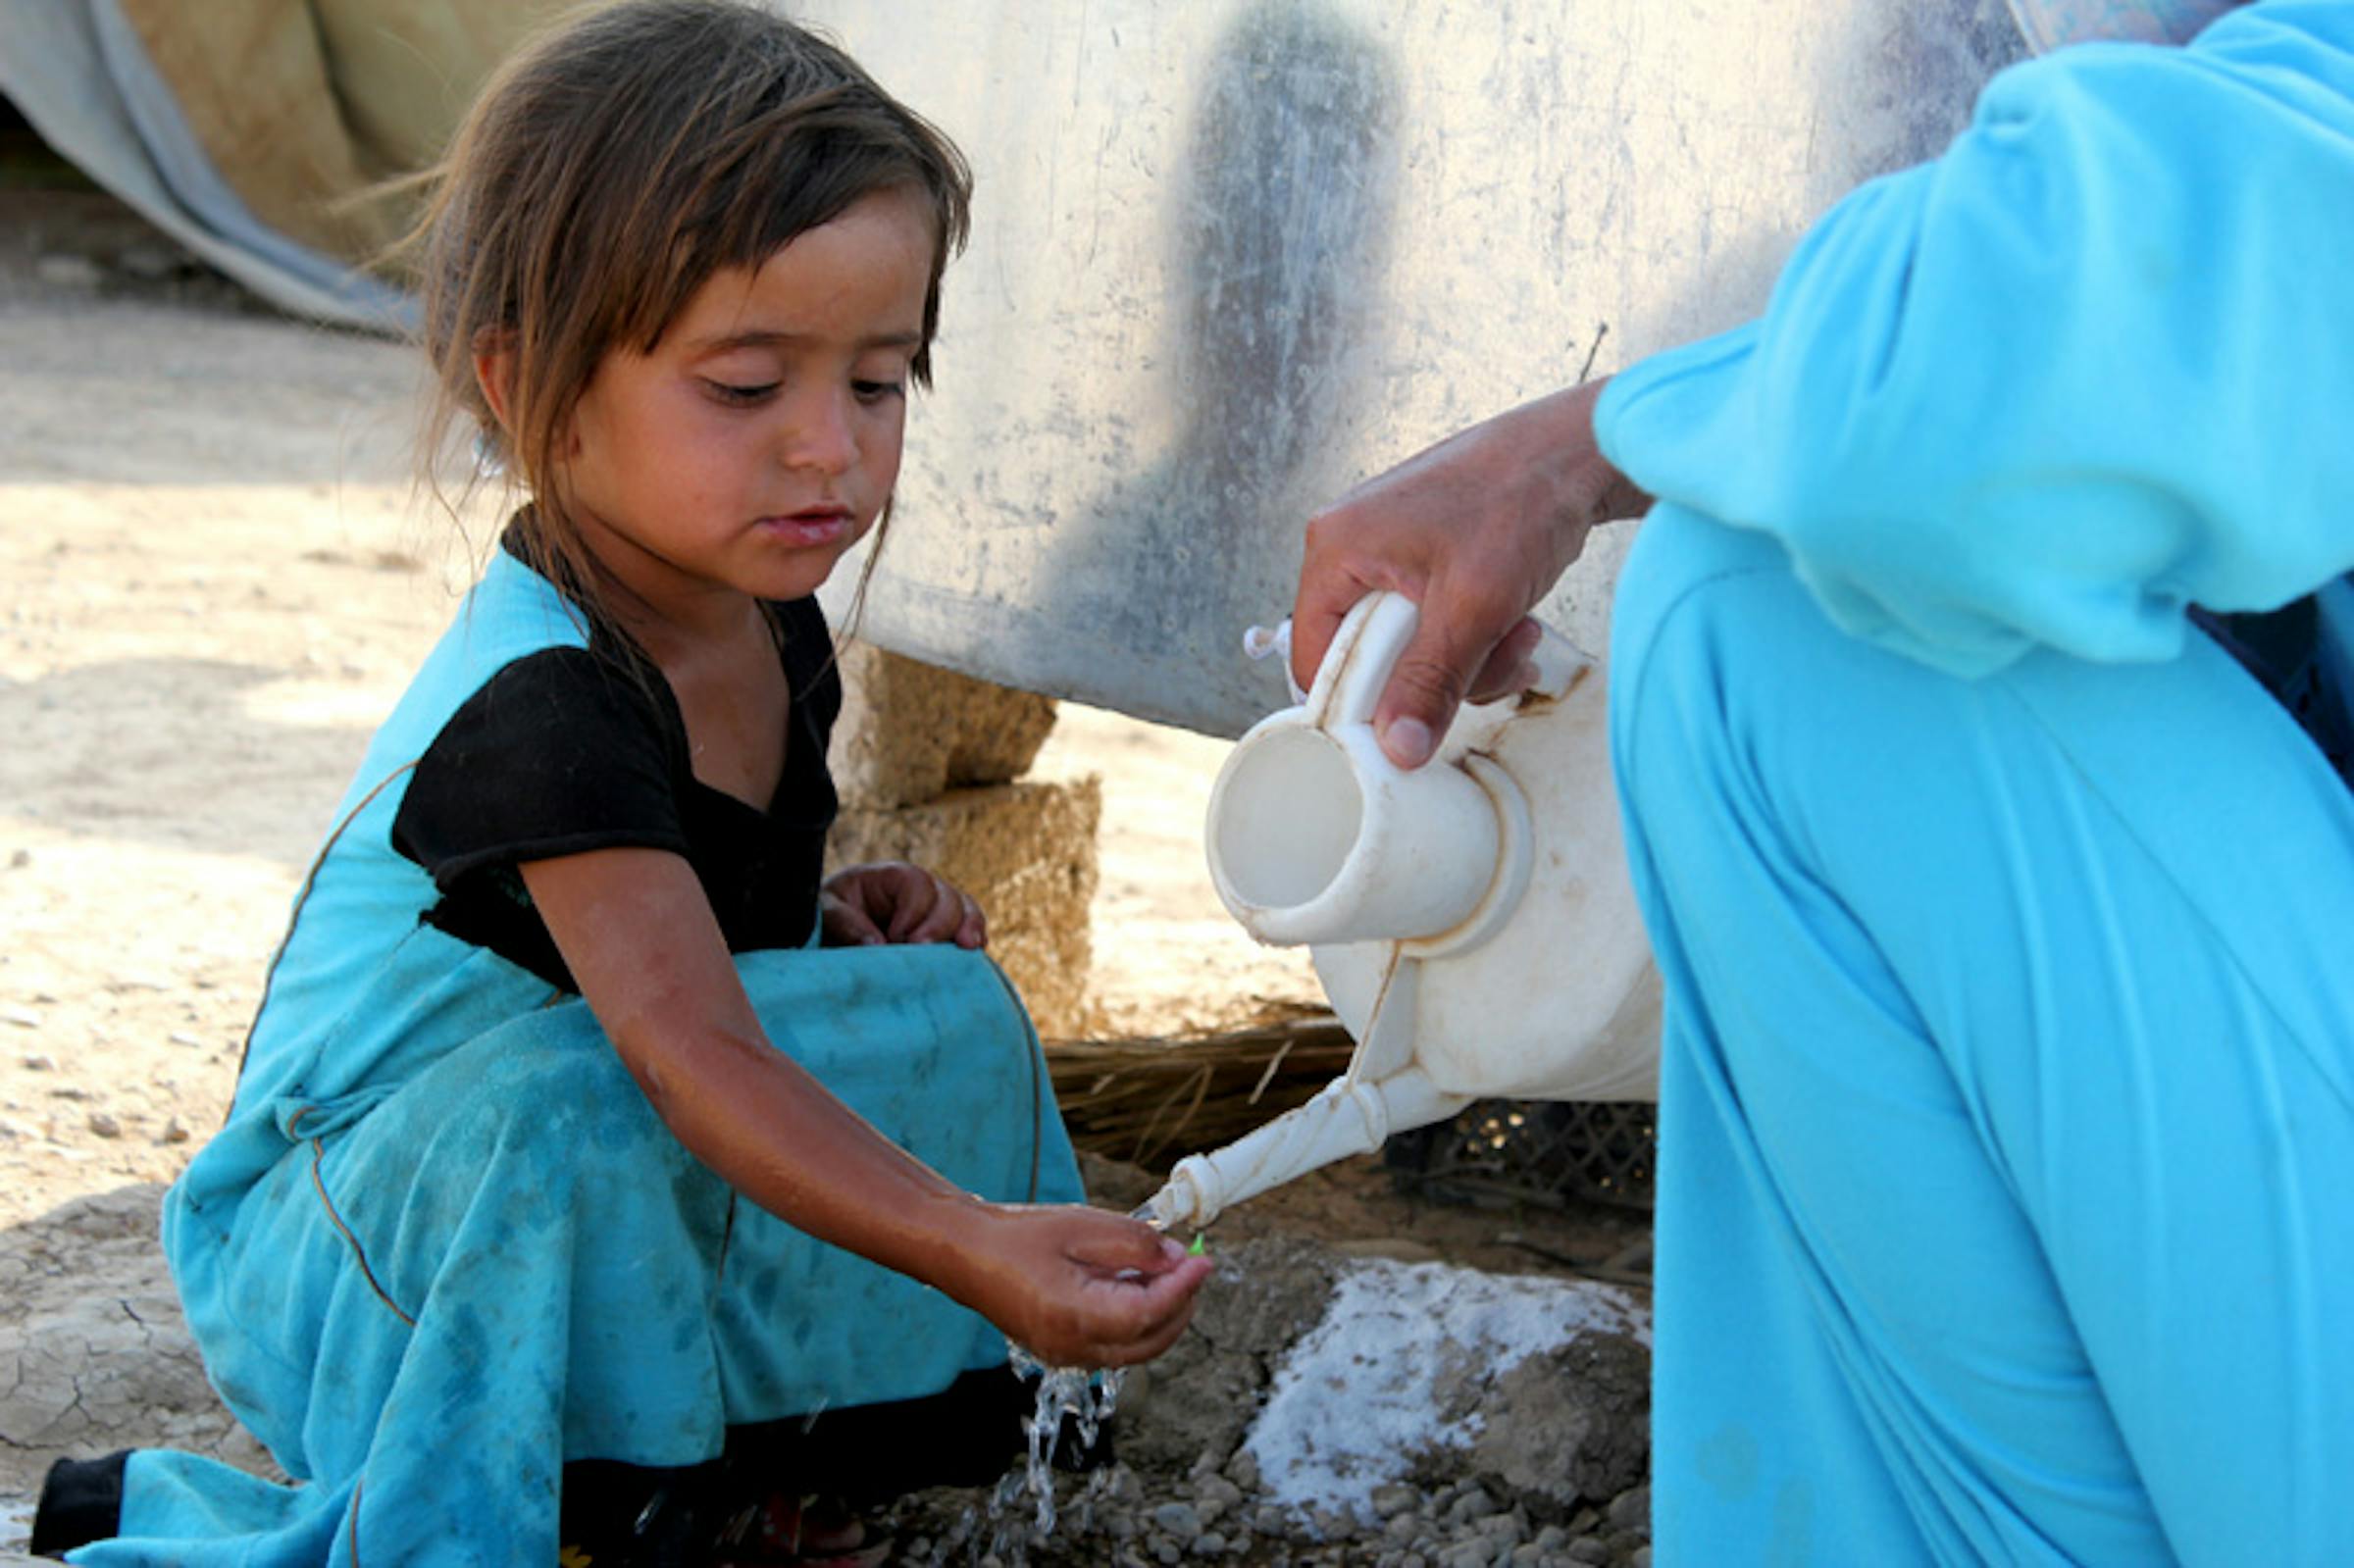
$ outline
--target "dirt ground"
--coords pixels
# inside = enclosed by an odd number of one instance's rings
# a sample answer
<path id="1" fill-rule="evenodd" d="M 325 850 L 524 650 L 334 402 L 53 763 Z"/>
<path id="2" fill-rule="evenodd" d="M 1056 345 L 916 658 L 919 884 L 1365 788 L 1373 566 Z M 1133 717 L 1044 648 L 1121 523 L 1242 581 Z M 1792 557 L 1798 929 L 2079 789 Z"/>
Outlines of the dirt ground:
<path id="1" fill-rule="evenodd" d="M 23 1316 L 8 1252 L 71 1271 L 73 1231 L 42 1227 L 73 1201 L 171 1179 L 222 1118 L 263 973 L 309 857 L 365 741 L 448 614 L 482 544 L 414 495 L 408 479 L 416 378 L 403 347 L 278 319 L 195 268 L 103 196 L 0 189 L 0 1320 Z M 1198 826 L 1223 743 L 1067 706 L 1035 774 L 1102 776 L 1101 882 L 1093 920 L 1102 1014 L 1124 1033 L 1183 1036 L 1318 996 L 1303 955 L 1257 949 L 1221 912 L 1203 870 Z M 1516 1221 L 1404 1202 L 1366 1165 L 1314 1180 L 1237 1224 L 1238 1236 L 1290 1224 L 1394 1255 L 1543 1268 L 1635 1236 L 1625 1221 Z"/>

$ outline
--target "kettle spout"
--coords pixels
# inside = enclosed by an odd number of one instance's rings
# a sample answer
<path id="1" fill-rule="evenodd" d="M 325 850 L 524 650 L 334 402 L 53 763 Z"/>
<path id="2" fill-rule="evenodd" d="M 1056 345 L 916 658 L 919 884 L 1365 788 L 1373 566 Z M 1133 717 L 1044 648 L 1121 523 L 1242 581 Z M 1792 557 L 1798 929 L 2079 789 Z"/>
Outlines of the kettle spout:
<path id="1" fill-rule="evenodd" d="M 1338 1079 L 1309 1100 L 1217 1151 L 1186 1157 L 1140 1213 L 1164 1229 L 1203 1229 L 1228 1207 L 1338 1160 L 1378 1148 L 1390 1134 L 1447 1119 L 1471 1101 L 1468 1096 L 1442 1092 L 1419 1068 L 1408 1068 L 1374 1084 Z"/>

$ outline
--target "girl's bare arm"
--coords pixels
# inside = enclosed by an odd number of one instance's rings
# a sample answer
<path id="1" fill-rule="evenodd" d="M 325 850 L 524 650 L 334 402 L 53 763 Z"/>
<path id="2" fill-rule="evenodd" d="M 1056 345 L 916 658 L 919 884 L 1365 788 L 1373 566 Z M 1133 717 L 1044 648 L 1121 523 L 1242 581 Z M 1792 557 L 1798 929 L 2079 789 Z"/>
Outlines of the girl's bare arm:
<path id="1" fill-rule="evenodd" d="M 1084 1206 L 1029 1207 L 990 1203 L 962 1190 L 880 1135 L 764 1037 L 703 891 L 685 859 L 663 850 L 616 848 L 528 863 L 522 877 L 585 997 L 646 1097 L 682 1143 L 743 1195 L 807 1233 L 941 1289 L 1050 1363 L 1108 1366 L 1156 1356 L 1182 1333 L 1207 1266 L 1142 1224 Z"/>

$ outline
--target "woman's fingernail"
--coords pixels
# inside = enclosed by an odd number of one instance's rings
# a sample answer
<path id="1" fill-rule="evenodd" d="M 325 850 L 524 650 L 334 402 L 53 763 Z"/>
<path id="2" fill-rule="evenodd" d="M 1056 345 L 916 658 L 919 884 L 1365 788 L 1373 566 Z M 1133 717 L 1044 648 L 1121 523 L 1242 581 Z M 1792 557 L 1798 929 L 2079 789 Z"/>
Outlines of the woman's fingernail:
<path id="1" fill-rule="evenodd" d="M 1380 735 L 1383 748 L 1393 762 L 1404 768 L 1417 767 L 1429 759 L 1432 749 L 1431 730 L 1421 721 L 1411 717 L 1401 717 L 1391 721 Z"/>

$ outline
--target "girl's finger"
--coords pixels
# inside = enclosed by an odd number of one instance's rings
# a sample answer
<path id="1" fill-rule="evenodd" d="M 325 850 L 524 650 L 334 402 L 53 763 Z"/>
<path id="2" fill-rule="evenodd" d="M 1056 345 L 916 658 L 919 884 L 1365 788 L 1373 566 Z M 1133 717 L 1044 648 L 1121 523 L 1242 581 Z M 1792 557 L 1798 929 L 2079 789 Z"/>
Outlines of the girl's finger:
<path id="1" fill-rule="evenodd" d="M 861 905 L 846 898 L 835 897 L 825 904 L 825 925 L 828 937 L 837 945 L 871 945 L 885 943 L 886 936 Z"/>
<path id="2" fill-rule="evenodd" d="M 963 915 L 961 895 L 953 886 L 936 876 L 925 874 L 923 878 L 925 902 L 922 917 L 915 921 L 904 939 L 911 942 L 935 942 L 947 940 L 952 936 Z"/>
<path id="3" fill-rule="evenodd" d="M 916 940 L 915 934 L 930 916 L 939 896 L 935 881 L 929 874 L 911 867 L 902 870 L 892 879 L 892 912 L 889 924 L 889 938 L 896 943 Z"/>

